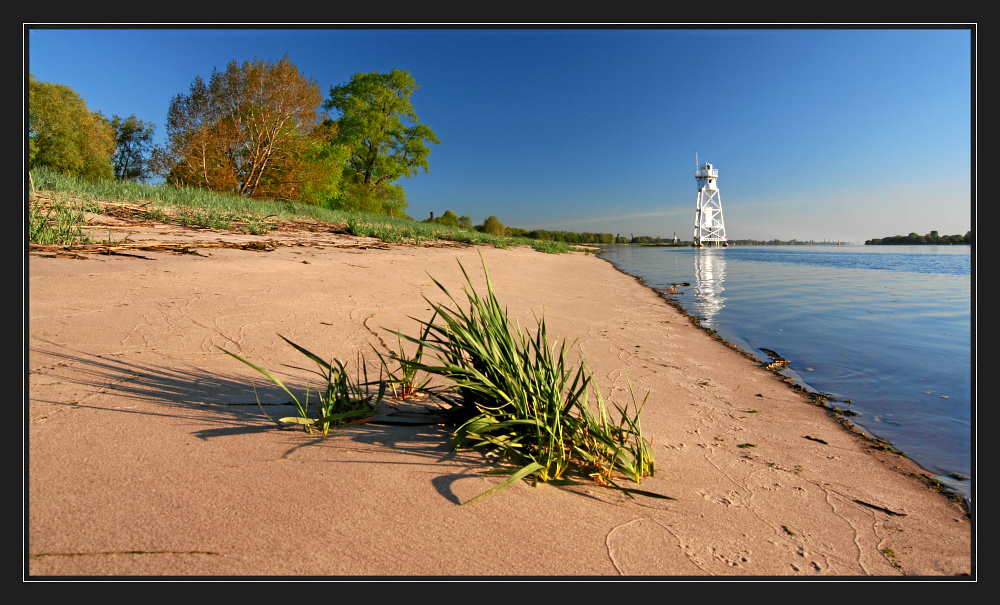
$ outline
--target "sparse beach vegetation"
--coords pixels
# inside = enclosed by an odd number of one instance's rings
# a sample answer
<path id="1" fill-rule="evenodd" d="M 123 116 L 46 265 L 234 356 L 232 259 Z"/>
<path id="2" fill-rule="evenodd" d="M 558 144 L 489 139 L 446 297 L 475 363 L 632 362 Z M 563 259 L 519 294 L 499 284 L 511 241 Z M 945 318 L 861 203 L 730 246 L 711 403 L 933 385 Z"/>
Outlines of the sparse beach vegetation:
<path id="1" fill-rule="evenodd" d="M 316 403 L 310 408 L 308 391 L 302 402 L 275 374 L 229 351 L 222 350 L 267 377 L 290 396 L 299 416 L 272 420 L 282 426 L 301 425 L 309 432 L 317 428 L 326 437 L 330 428 L 368 421 L 389 388 L 401 400 L 421 392 L 457 408 L 451 416 L 456 426 L 451 443 L 453 449 L 468 446 L 481 449 L 504 466 L 484 473 L 506 475 L 506 480 L 466 502 L 471 502 L 525 478 L 557 486 L 598 485 L 631 494 L 660 498 L 669 497 L 617 484 L 623 477 L 637 484 L 655 472 L 652 441 L 642 434 L 640 414 L 650 394 L 640 403 L 629 385 L 631 403 L 606 402 L 584 360 L 573 366 L 567 358 L 574 345 L 548 341 L 544 317 L 538 319 L 534 334 L 511 319 L 496 298 L 484 263 L 487 292 L 480 297 L 461 263 L 466 282 L 465 291 L 470 306 L 464 310 L 441 283 L 431 278 L 455 308 L 426 299 L 434 313 L 415 337 L 397 332 L 399 351 L 386 356 L 377 350 L 383 372 L 377 382 L 369 382 L 366 372 L 353 381 L 341 361 L 328 362 L 286 338 L 281 338 L 316 364 L 325 387 L 316 391 Z M 446 385 L 436 390 L 427 387 L 432 377 L 442 378 Z M 417 346 L 410 356 L 403 349 L 404 340 Z M 399 367 L 390 371 L 390 360 Z M 428 353 L 436 359 L 424 361 Z"/>
<path id="2" fill-rule="evenodd" d="M 496 298 L 484 263 L 487 291 L 482 296 L 477 293 L 463 266 L 469 309 L 462 310 L 453 296 L 438 280 L 432 280 L 456 308 L 428 301 L 435 314 L 425 323 L 420 338 L 395 333 L 438 357 L 435 364 L 400 357 L 401 366 L 444 378 L 460 395 L 467 417 L 454 433 L 452 446 L 457 448 L 467 444 L 485 449 L 487 455 L 514 466 L 488 472 L 509 475 L 508 479 L 473 499 L 485 496 L 526 477 L 556 485 L 581 484 L 565 477 L 570 468 L 600 484 L 627 492 L 657 497 L 661 495 L 618 486 L 614 478 L 623 476 L 636 483 L 654 473 L 654 459 L 650 441 L 643 437 L 639 415 L 646 401 L 638 402 L 633 391 L 631 405 L 613 402 L 616 413 L 612 415 L 584 361 L 573 367 L 566 358 L 573 345 L 549 344 L 544 317 L 538 318 L 534 334 L 512 321 Z M 591 407 L 591 393 L 596 409 Z"/>
<path id="3" fill-rule="evenodd" d="M 319 369 L 313 370 L 325 383 L 324 389 L 316 391 L 316 403 L 310 407 L 308 388 L 302 401 L 278 378 L 271 372 L 225 349 L 220 349 L 261 373 L 288 394 L 298 413 L 298 417 L 287 417 L 276 420 L 267 416 L 279 426 L 300 425 L 310 434 L 315 427 L 326 437 L 331 427 L 335 428 L 365 422 L 369 419 L 385 395 L 386 383 L 380 378 L 376 394 L 371 393 L 366 366 L 359 356 L 356 379 L 352 379 L 344 363 L 336 359 L 328 362 L 302 347 L 281 336 L 285 341 L 316 364 Z M 310 416 L 310 409 L 315 409 L 315 415 Z"/>
<path id="4" fill-rule="evenodd" d="M 450 242 L 508 248 L 518 245 L 527 245 L 546 253 L 567 253 L 572 250 L 565 242 L 544 241 L 494 234 L 457 225 L 418 222 L 408 218 L 331 209 L 313 205 L 288 201 L 249 198 L 214 192 L 195 187 L 143 183 L 110 179 L 92 180 L 40 167 L 30 172 L 31 190 L 28 203 L 29 243 L 71 245 L 87 242 L 81 227 L 86 227 L 85 212 L 99 213 L 122 218 L 154 220 L 184 226 L 236 231 L 254 235 L 263 235 L 285 224 L 320 225 L 325 229 L 357 236 L 375 238 L 385 243 L 406 244 Z"/>
<path id="5" fill-rule="evenodd" d="M 82 230 L 82 226 L 85 222 L 85 211 L 81 206 L 56 197 L 47 204 L 36 200 L 30 200 L 28 206 L 28 235 L 29 241 L 44 245 L 70 245 L 87 243 L 91 240 Z"/>

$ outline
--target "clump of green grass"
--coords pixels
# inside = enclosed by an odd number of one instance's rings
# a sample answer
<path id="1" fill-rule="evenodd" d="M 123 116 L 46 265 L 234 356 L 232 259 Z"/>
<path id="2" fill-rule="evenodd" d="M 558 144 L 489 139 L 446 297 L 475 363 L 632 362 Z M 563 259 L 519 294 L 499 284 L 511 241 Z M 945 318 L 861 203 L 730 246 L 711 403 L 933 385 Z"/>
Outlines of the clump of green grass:
<path id="1" fill-rule="evenodd" d="M 640 404 L 630 384 L 631 403 L 607 405 L 585 362 L 574 365 L 567 361 L 573 345 L 549 343 L 544 317 L 537 320 L 537 328 L 533 333 L 512 322 L 497 300 L 484 263 L 487 293 L 480 297 L 461 263 L 470 308 L 463 310 L 446 288 L 431 278 L 456 308 L 435 303 L 425 297 L 434 312 L 429 321 L 418 321 L 422 328 L 418 337 L 395 332 L 400 350 L 391 356 L 399 368 L 391 372 L 387 359 L 379 353 L 384 374 L 379 375 L 377 394 L 373 394 L 363 360 L 358 359 L 359 377 L 353 381 L 341 361 L 328 362 L 285 338 L 281 338 L 315 363 L 326 388 L 317 391 L 316 403 L 310 408 L 308 388 L 303 402 L 272 373 L 229 351 L 223 351 L 266 376 L 289 395 L 299 415 L 274 421 L 280 425 L 302 425 L 308 433 L 318 428 L 325 437 L 331 428 L 368 421 L 389 387 L 402 400 L 424 391 L 451 405 L 457 391 L 458 411 L 451 415 L 457 426 L 450 444 L 455 448 L 466 446 L 483 448 L 487 456 L 495 457 L 505 466 L 485 473 L 509 475 L 503 482 L 466 502 L 471 502 L 527 477 L 558 486 L 593 484 L 577 479 L 584 478 L 629 495 L 636 494 L 669 499 L 662 495 L 617 484 L 623 476 L 637 484 L 656 471 L 651 441 L 642 434 L 640 414 L 650 394 Z M 450 384 L 445 391 L 432 392 L 426 388 L 435 375 Z M 403 353 L 403 340 L 417 345 L 413 355 Z M 428 351 L 437 358 L 423 361 Z"/>
<path id="2" fill-rule="evenodd" d="M 28 207 L 28 238 L 29 242 L 45 245 L 72 245 L 90 243 L 90 238 L 82 230 L 82 225 L 86 222 L 84 217 L 85 211 L 81 205 L 58 199 L 45 204 L 38 201 L 30 201 Z"/>
<path id="3" fill-rule="evenodd" d="M 340 359 L 327 362 L 311 352 L 281 336 L 283 340 L 318 365 L 318 370 L 312 370 L 321 377 L 326 387 L 321 391 L 317 390 L 317 398 L 312 407 L 315 412 L 311 417 L 308 388 L 302 401 L 272 373 L 225 349 L 221 350 L 258 371 L 286 392 L 297 409 L 299 416 L 281 418 L 276 421 L 267 417 L 281 426 L 300 425 L 310 434 L 315 427 L 326 437 L 330 429 L 365 422 L 374 414 L 378 404 L 384 397 L 386 385 L 384 380 L 379 380 L 377 393 L 371 393 L 366 367 L 362 359 L 358 360 L 358 374 L 363 373 L 364 381 L 360 375 L 353 381 Z"/>
<path id="4" fill-rule="evenodd" d="M 467 282 L 468 310 L 462 310 L 446 288 L 434 280 L 443 293 L 455 304 L 455 309 L 427 300 L 435 315 L 423 325 L 422 336 L 412 337 L 393 332 L 438 356 L 435 364 L 399 358 L 404 367 L 442 377 L 460 394 L 467 418 L 456 431 L 451 445 L 456 448 L 467 444 L 485 449 L 487 453 L 515 466 L 487 472 L 510 475 L 507 480 L 470 501 L 485 496 L 526 477 L 556 485 L 581 484 L 566 477 L 571 468 L 601 484 L 624 492 L 666 498 L 650 492 L 617 486 L 615 479 L 623 475 L 636 483 L 655 472 L 651 444 L 642 434 L 639 416 L 646 399 L 640 405 L 632 394 L 632 406 L 615 404 L 616 415 L 611 414 L 584 361 L 574 367 L 566 361 L 571 344 L 549 345 L 544 318 L 538 319 L 534 334 L 513 323 L 495 297 L 486 267 L 487 293 L 482 297 L 476 292 L 464 267 L 459 263 Z M 596 411 L 590 405 L 591 392 L 595 398 Z"/>
<path id="5" fill-rule="evenodd" d="M 536 251 L 553 254 L 569 253 L 570 249 L 569 245 L 562 241 L 550 240 L 531 240 L 530 244 Z"/>

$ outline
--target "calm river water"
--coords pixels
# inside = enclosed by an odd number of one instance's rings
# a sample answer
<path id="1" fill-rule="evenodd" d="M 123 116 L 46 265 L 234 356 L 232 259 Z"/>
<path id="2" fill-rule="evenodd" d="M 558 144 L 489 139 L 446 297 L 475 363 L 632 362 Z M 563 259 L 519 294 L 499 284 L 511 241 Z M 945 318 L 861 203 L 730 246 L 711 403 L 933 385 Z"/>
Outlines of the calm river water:
<path id="1" fill-rule="evenodd" d="M 601 256 L 626 273 L 640 277 L 652 288 L 665 288 L 677 283 L 676 302 L 724 338 L 766 362 L 771 360 L 762 349 L 771 349 L 790 361 L 786 373 L 809 389 L 830 395 L 830 399 L 859 414 L 850 420 L 888 442 L 961 494 L 971 496 L 971 432 L 973 379 L 972 344 L 972 259 L 970 246 L 823 246 L 736 246 L 724 248 L 609 246 Z"/>

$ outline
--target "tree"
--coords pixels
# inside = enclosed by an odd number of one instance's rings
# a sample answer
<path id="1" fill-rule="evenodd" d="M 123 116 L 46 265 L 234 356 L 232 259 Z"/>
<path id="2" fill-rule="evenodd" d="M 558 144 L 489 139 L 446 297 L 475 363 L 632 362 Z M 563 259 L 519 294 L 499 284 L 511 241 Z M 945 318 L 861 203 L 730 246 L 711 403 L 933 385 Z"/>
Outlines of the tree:
<path id="1" fill-rule="evenodd" d="M 122 118 L 114 114 L 111 124 L 115 134 L 116 142 L 116 148 L 113 158 L 113 169 L 115 178 L 119 180 L 145 180 L 149 175 L 149 169 L 147 155 L 151 150 L 152 146 L 155 124 L 145 123 L 133 114 L 127 118 Z"/>
<path id="2" fill-rule="evenodd" d="M 343 192 L 342 171 L 348 157 L 348 150 L 337 142 L 337 127 L 334 121 L 327 119 L 313 133 L 307 146 L 301 153 L 300 174 L 301 190 L 297 198 L 298 202 L 331 207 Z"/>
<path id="3" fill-rule="evenodd" d="M 223 73 L 215 69 L 207 86 L 199 76 L 193 81 L 189 94 L 175 96 L 171 103 L 167 123 L 168 149 L 158 157 L 158 164 L 170 182 L 203 187 L 211 190 L 251 197 L 297 198 L 315 175 L 308 168 L 309 160 L 323 156 L 321 146 L 330 144 L 329 127 L 325 125 L 325 114 L 320 111 L 322 96 L 317 82 L 299 74 L 298 68 L 286 56 L 275 63 L 254 58 L 241 64 L 231 61 Z"/>
<path id="4" fill-rule="evenodd" d="M 68 86 L 36 81 L 34 76 L 29 74 L 29 114 L 28 127 L 29 149 L 29 169 L 44 166 L 71 175 L 78 175 L 93 180 L 109 178 L 113 175 L 111 159 L 115 151 L 114 131 L 110 123 L 98 112 L 91 112 L 82 97 Z"/>
<path id="5" fill-rule="evenodd" d="M 504 224 L 495 216 L 489 216 L 484 222 L 478 230 L 485 233 L 499 236 L 503 236 L 507 233 Z"/>
<path id="6" fill-rule="evenodd" d="M 403 189 L 398 183 L 401 178 L 414 176 L 421 170 L 428 171 L 429 143 L 440 144 L 439 140 L 430 128 L 420 122 L 409 98 L 419 87 L 407 71 L 396 69 L 387 74 L 376 72 L 355 74 L 348 83 L 332 87 L 323 108 L 336 110 L 341 113 L 337 121 L 341 143 L 349 149 L 350 157 L 344 168 L 344 181 L 350 184 L 340 201 L 340 207 L 354 210 L 358 204 L 375 202 L 382 205 L 378 212 L 385 214 L 401 213 L 407 206 Z"/>

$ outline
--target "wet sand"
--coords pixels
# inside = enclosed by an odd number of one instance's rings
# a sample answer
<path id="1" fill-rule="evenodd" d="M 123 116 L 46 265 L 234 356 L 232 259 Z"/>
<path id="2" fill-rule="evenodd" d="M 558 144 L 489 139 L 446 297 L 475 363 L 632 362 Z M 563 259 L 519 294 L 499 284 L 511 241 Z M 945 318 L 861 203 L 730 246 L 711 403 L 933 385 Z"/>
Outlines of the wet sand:
<path id="1" fill-rule="evenodd" d="M 590 254 L 546 255 L 526 248 L 382 246 L 349 236 L 295 232 L 260 237 L 148 228 L 129 240 L 184 241 L 195 254 L 121 248 L 118 255 L 31 253 L 28 260 L 26 576 L 284 576 L 293 577 L 620 576 L 756 576 L 801 577 L 922 575 L 946 578 L 974 575 L 970 520 L 963 509 L 912 476 L 920 470 L 903 458 L 872 448 L 771 372 L 700 330 L 647 287 Z M 639 397 L 652 392 L 642 417 L 644 432 L 652 436 L 658 471 L 638 486 L 674 499 L 629 498 L 598 486 L 561 489 L 520 483 L 467 505 L 462 504 L 501 480 L 481 472 L 493 465 L 477 451 L 449 449 L 449 429 L 441 425 L 364 424 L 321 436 L 275 427 L 254 401 L 278 405 L 289 398 L 248 367 L 219 350 L 220 346 L 275 372 L 300 393 L 309 380 L 308 361 L 279 338 L 280 334 L 316 353 L 355 364 L 359 354 L 377 376 L 379 351 L 397 346 L 390 329 L 415 334 L 419 320 L 431 316 L 424 296 L 444 301 L 431 276 L 455 293 L 463 291 L 459 260 L 483 291 L 482 257 L 501 303 L 526 327 L 544 312 L 551 338 L 575 340 L 605 396 L 626 401 L 629 379 Z M 264 250 L 209 247 L 207 241 L 272 241 Z M 284 406 L 264 405 L 271 416 L 292 415 Z"/>

